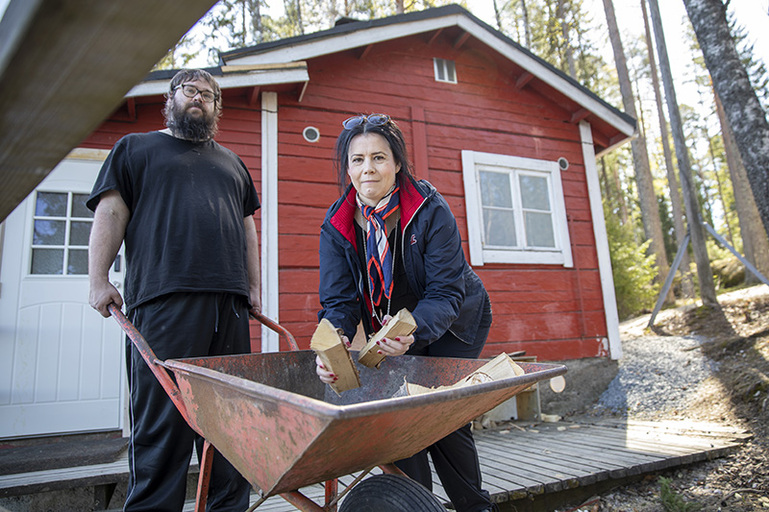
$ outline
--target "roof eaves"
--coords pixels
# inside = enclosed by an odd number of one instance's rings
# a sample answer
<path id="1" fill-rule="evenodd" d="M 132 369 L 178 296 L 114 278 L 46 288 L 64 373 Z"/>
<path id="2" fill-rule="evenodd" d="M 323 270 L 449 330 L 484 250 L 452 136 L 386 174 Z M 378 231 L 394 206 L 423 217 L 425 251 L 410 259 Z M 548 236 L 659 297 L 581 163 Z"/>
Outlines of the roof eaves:
<path id="1" fill-rule="evenodd" d="M 224 66 L 205 69 L 215 76 L 220 88 L 224 89 L 308 82 L 309 78 L 306 62 L 301 61 L 287 64 L 243 66 Z M 158 95 L 168 92 L 168 83 L 178 70 L 161 70 L 150 73 L 143 81 L 132 88 L 125 96 L 126 98 L 135 97 Z"/>

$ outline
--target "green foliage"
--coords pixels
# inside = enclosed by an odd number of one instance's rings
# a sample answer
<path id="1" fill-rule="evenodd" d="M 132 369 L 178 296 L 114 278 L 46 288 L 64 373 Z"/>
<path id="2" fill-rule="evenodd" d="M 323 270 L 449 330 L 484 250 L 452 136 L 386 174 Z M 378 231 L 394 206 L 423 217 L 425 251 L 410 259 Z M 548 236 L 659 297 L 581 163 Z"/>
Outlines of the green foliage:
<path id="1" fill-rule="evenodd" d="M 620 219 L 605 208 L 606 224 L 618 312 L 620 319 L 625 319 L 635 314 L 653 307 L 659 290 L 659 285 L 653 282 L 657 274 L 657 270 L 653 254 L 647 254 L 651 241 L 647 240 L 639 245 L 635 239 L 632 222 L 621 224 Z"/>
<path id="2" fill-rule="evenodd" d="M 703 507 L 699 504 L 694 502 L 688 502 L 672 488 L 672 479 L 664 477 L 660 477 L 659 480 L 661 486 L 660 497 L 663 507 L 666 512 L 693 512 L 701 509 Z"/>

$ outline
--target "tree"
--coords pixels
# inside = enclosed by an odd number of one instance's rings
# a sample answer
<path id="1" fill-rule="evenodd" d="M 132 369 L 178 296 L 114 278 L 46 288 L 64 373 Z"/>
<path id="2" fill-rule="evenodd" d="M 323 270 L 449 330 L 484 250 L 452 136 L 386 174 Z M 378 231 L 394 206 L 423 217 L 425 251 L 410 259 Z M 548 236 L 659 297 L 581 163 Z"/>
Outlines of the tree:
<path id="1" fill-rule="evenodd" d="M 683 133 L 683 128 L 672 78 L 659 7 L 657 0 L 649 0 L 650 13 L 654 30 L 664 88 L 676 154 L 678 159 L 679 172 L 694 256 L 696 264 L 701 298 L 704 305 L 718 308 L 712 272 L 710 267 L 704 231 L 691 177 L 691 171 L 688 152 Z"/>
<path id="2" fill-rule="evenodd" d="M 769 123 L 737 50 L 728 25 L 725 5 L 719 0 L 684 0 L 685 7 L 693 26 L 708 69 L 713 81 L 713 86 L 722 104 L 746 170 L 756 204 L 765 229 L 769 234 Z"/>
<path id="3" fill-rule="evenodd" d="M 686 233 L 684 225 L 684 214 L 678 181 L 676 174 L 669 142 L 669 135 L 667 121 L 664 112 L 664 104 L 660 88 L 654 48 L 645 0 L 641 0 L 642 13 L 643 17 L 645 41 L 647 49 L 652 86 L 654 93 L 664 159 L 668 183 L 669 195 L 671 205 L 676 246 L 680 245 L 684 240 Z M 693 286 L 689 269 L 689 258 L 688 251 L 685 251 L 681 261 L 681 272 L 683 276 L 682 285 L 684 296 L 693 296 Z"/>
<path id="4" fill-rule="evenodd" d="M 643 130 L 639 130 L 638 136 L 631 141 L 631 146 L 643 224 L 647 239 L 651 240 L 651 251 L 655 255 L 657 268 L 661 276 L 659 280 L 663 281 L 669 269 L 659 213 Z M 614 54 L 618 77 L 625 112 L 637 119 L 635 104 L 635 96 L 633 92 L 624 52 L 618 29 L 612 0 L 603 0 L 610 38 Z"/>

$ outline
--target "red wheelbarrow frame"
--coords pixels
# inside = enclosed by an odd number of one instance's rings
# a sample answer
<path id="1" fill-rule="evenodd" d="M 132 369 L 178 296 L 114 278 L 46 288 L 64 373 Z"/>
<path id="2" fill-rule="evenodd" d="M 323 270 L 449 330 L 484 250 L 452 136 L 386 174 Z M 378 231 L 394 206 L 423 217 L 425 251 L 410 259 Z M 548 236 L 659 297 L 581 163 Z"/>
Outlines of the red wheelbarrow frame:
<path id="1" fill-rule="evenodd" d="M 214 447 L 205 437 L 203 433 L 194 428 L 194 423 L 180 394 L 180 390 L 160 360 L 156 356 L 142 335 L 114 303 L 108 306 L 110 313 L 135 346 L 186 422 L 204 439 L 195 504 L 195 512 L 205 512 L 214 452 Z M 321 507 L 297 490 L 281 493 L 280 496 L 300 510 L 307 512 L 335 512 L 337 503 L 345 493 L 371 471 L 373 467 L 358 475 L 351 484 L 347 486 L 342 494 L 338 494 L 338 479 L 325 481 L 325 505 Z M 262 314 L 251 311 L 250 314 L 261 323 L 285 338 L 292 351 L 298 351 L 299 347 L 294 337 L 288 330 Z M 398 468 L 392 463 L 377 466 L 385 473 L 407 476 Z M 265 496 L 256 501 L 246 512 L 251 512 L 269 497 Z"/>
<path id="2" fill-rule="evenodd" d="M 309 378 L 314 368 L 314 354 L 308 350 L 299 350 L 294 338 L 287 330 L 262 315 L 253 315 L 262 323 L 286 338 L 292 350 L 286 352 L 180 359 L 158 360 L 141 335 L 115 305 L 110 305 L 110 311 L 137 348 L 187 423 L 205 439 L 195 510 L 204 511 L 210 477 L 211 449 L 213 444 L 260 493 L 260 499 L 248 510 L 253 510 L 270 496 L 279 495 L 300 510 L 312 512 L 335 511 L 338 500 L 374 467 L 380 467 L 384 472 L 404 475 L 391 463 L 410 456 L 541 380 L 566 373 L 566 366 L 541 363 L 520 363 L 525 375 L 454 388 L 441 388 L 462 379 L 483 365 L 484 360 L 406 356 L 386 359 L 377 370 L 360 366 L 362 386 L 338 396 L 317 379 Z M 302 494 L 297 489 L 325 481 L 326 494 L 323 508 Z M 440 388 L 428 393 L 404 397 L 398 392 L 405 380 L 431 388 Z M 337 477 L 359 472 L 364 473 L 337 496 Z"/>

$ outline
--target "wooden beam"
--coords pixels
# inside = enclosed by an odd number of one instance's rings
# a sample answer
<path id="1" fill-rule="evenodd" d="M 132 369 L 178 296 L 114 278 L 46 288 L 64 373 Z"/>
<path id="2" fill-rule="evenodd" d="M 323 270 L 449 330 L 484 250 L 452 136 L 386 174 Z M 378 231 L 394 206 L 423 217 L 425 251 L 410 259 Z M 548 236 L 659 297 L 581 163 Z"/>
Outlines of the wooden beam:
<path id="1" fill-rule="evenodd" d="M 369 44 L 371 45 L 366 45 L 360 53 L 358 57 L 359 60 L 363 60 L 370 52 L 373 46 L 373 45 Z"/>
<path id="2" fill-rule="evenodd" d="M 0 97 L 0 168 L 3 174 L 3 183 L 0 187 L 0 222 L 48 175 L 62 159 L 123 103 L 125 94 L 145 77 L 148 71 L 213 4 L 216 0 L 111 0 L 107 3 L 88 0 L 11 0 L 0 22 L 0 82 L 2 86 Z M 55 87 L 51 87 L 51 77 L 56 77 Z"/>
<path id="3" fill-rule="evenodd" d="M 298 96 L 298 102 L 301 103 L 309 83 L 309 81 L 305 81 L 301 86 Z"/>
<path id="4" fill-rule="evenodd" d="M 461 48 L 464 44 L 469 38 L 471 33 L 467 32 L 463 32 L 462 35 L 457 38 L 454 43 L 454 48 L 457 49 Z"/>
<path id="5" fill-rule="evenodd" d="M 250 93 L 247 93 L 247 104 L 252 107 L 256 106 L 258 99 L 261 87 L 257 86 L 251 87 Z"/>
<path id="6" fill-rule="evenodd" d="M 515 84 L 516 89 L 520 90 L 524 88 L 534 77 L 534 75 L 528 72 L 524 72 L 516 79 Z"/>
<path id="7" fill-rule="evenodd" d="M 587 109 L 583 108 L 580 108 L 572 114 L 570 121 L 571 123 L 576 124 L 585 119 L 590 113 Z"/>
<path id="8" fill-rule="evenodd" d="M 442 28 L 433 32 L 433 33 L 428 40 L 427 43 L 428 46 L 432 45 L 439 37 L 442 33 L 444 29 Z"/>

